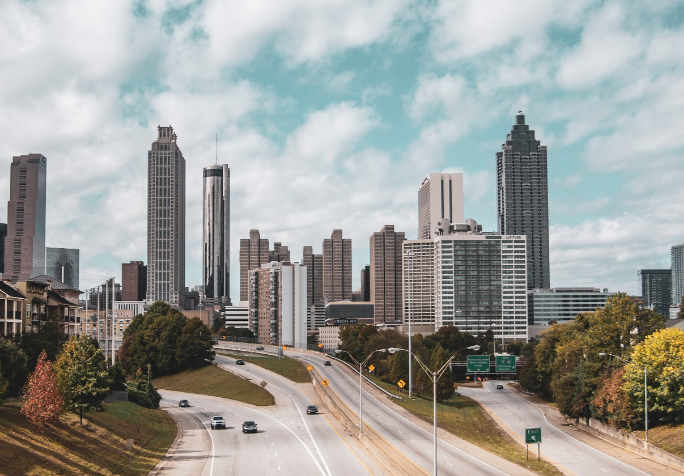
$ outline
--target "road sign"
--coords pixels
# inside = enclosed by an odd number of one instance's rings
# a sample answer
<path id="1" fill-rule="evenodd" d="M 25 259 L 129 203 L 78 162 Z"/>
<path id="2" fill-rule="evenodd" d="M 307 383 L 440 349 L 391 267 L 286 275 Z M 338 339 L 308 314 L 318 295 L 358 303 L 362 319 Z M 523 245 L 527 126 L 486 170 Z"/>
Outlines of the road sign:
<path id="1" fill-rule="evenodd" d="M 470 378 L 470 376 L 466 376 L 466 380 L 469 380 Z"/>
<path id="2" fill-rule="evenodd" d="M 525 439 L 527 444 L 542 443 L 541 428 L 525 428 Z"/>
<path id="3" fill-rule="evenodd" d="M 324 378 L 321 382 L 322 385 L 324 386 L 328 386 L 329 382 L 325 379 Z"/>
<path id="4" fill-rule="evenodd" d="M 490 359 L 489 355 L 468 355 L 467 358 L 467 372 L 490 372 Z"/>
<path id="5" fill-rule="evenodd" d="M 402 388 L 406 385 L 404 381 L 402 380 L 401 380 L 396 384 L 401 388 Z"/>
<path id="6" fill-rule="evenodd" d="M 319 348 L 322 348 L 323 346 L 322 342 L 321 344 L 320 342 L 318 345 Z"/>
<path id="7" fill-rule="evenodd" d="M 309 371 L 310 371 L 314 368 L 310 365 L 307 365 L 306 369 Z"/>
<path id="8" fill-rule="evenodd" d="M 285 351 L 288 349 L 286 348 L 288 347 L 284 346 L 281 348 Z"/>
<path id="9" fill-rule="evenodd" d="M 516 356 L 512 355 L 496 355 L 496 372 L 516 372 Z"/>
<path id="10" fill-rule="evenodd" d="M 368 368 L 368 369 L 371 373 L 375 368 L 374 365 L 371 364 Z"/>

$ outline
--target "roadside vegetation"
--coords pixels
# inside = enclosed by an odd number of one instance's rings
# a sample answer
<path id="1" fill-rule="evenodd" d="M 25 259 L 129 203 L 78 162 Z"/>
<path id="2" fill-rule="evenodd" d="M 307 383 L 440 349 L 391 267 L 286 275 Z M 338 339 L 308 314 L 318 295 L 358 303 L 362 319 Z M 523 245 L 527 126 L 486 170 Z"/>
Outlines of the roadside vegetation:
<path id="1" fill-rule="evenodd" d="M 311 377 L 309 372 L 304 364 L 296 360 L 286 357 L 281 358 L 264 356 L 247 356 L 232 354 L 226 354 L 235 359 L 241 359 L 252 364 L 257 365 L 263 368 L 280 375 L 292 381 L 299 383 L 311 383 Z"/>

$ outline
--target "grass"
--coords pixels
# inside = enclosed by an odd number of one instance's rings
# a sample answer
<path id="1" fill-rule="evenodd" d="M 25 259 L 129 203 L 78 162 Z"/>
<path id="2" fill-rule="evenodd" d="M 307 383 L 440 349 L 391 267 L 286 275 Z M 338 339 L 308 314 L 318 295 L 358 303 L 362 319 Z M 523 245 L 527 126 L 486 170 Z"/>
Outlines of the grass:
<path id="1" fill-rule="evenodd" d="M 271 371 L 297 383 L 311 383 L 311 375 L 304 364 L 296 360 L 286 357 L 279 359 L 275 357 L 247 356 L 228 354 L 230 357 L 243 360 Z"/>
<path id="2" fill-rule="evenodd" d="M 261 406 L 275 405 L 274 397 L 266 390 L 257 384 L 239 377 L 234 374 L 211 365 L 157 378 L 152 381 L 156 388 L 176 391 L 207 395 L 230 399 Z"/>
<path id="3" fill-rule="evenodd" d="M 649 428 L 649 444 L 650 444 L 679 457 L 684 457 L 684 423 L 670 423 L 654 427 Z M 635 436 L 641 439 L 645 439 L 645 432 L 642 430 L 635 432 Z"/>
<path id="4" fill-rule="evenodd" d="M 128 402 L 106 403 L 107 411 L 103 413 L 95 413 L 84 416 L 84 426 L 79 425 L 77 416 L 70 414 L 62 415 L 59 420 L 50 424 L 42 435 L 38 433 L 37 426 L 20 414 L 21 403 L 15 402 L 0 406 L 0 474 L 50 475 L 55 474 L 146 475 L 163 456 L 175 438 L 177 429 L 174 420 L 164 411 L 147 409 Z M 135 446 L 130 457 L 126 445 L 126 438 L 134 439 Z"/>
<path id="5" fill-rule="evenodd" d="M 456 396 L 437 405 L 437 418 L 439 427 L 465 440 L 498 456 L 543 475 L 558 475 L 563 474 L 549 462 L 532 460 L 526 462 L 526 455 L 524 449 L 493 421 L 488 416 L 480 404 L 473 399 Z M 426 421 L 432 422 L 433 408 L 432 398 L 416 397 L 415 401 L 404 400 L 395 402 Z M 396 393 L 398 389 L 397 385 L 388 384 L 373 376 L 368 376 L 376 383 L 387 390 Z M 408 391 L 403 391 L 405 397 Z"/>

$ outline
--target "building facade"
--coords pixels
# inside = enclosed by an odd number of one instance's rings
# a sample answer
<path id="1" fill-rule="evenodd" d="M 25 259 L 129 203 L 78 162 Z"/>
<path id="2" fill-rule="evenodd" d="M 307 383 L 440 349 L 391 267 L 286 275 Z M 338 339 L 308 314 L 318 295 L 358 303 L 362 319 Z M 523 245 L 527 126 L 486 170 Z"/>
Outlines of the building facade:
<path id="1" fill-rule="evenodd" d="M 638 271 L 639 281 L 641 292 L 644 302 L 644 306 L 648 308 L 653 309 L 667 318 L 669 317 L 669 310 L 672 299 L 672 273 L 671 269 L 645 269 Z"/>
<path id="2" fill-rule="evenodd" d="M 148 153 L 147 244 L 147 301 L 164 301 L 177 308 L 181 308 L 184 304 L 185 276 L 185 207 L 186 171 L 185 160 L 177 143 L 177 137 L 171 126 L 165 127 L 159 126 L 157 137 Z"/>
<path id="3" fill-rule="evenodd" d="M 48 247 L 46 250 L 46 265 L 45 274 L 61 281 L 76 289 L 79 288 L 79 249 L 53 248 Z"/>
<path id="4" fill-rule="evenodd" d="M 313 254 L 313 246 L 304 246 L 302 263 L 307 269 L 307 295 L 308 299 L 307 308 L 307 327 L 309 331 L 314 330 L 323 325 L 324 302 L 323 287 L 323 254 Z"/>
<path id="5" fill-rule="evenodd" d="M 352 296 L 352 243 L 351 239 L 344 239 L 342 233 L 342 229 L 334 229 L 330 239 L 324 239 L 323 244 L 323 286 L 324 298 L 328 302 L 347 300 L 351 300 Z"/>
<path id="6" fill-rule="evenodd" d="M 615 294 L 606 289 L 590 288 L 554 288 L 550 289 L 535 289 L 528 292 L 529 325 L 548 325 L 551 320 L 560 323 L 574 320 L 577 315 L 583 312 L 591 312 L 604 307 L 609 297 Z"/>
<path id="7" fill-rule="evenodd" d="M 139 301 L 144 301 L 146 296 L 147 268 L 142 261 L 131 261 L 128 263 L 122 263 L 122 300 L 134 302 Z"/>
<path id="8" fill-rule="evenodd" d="M 22 333 L 26 331 L 26 316 L 27 300 L 25 296 L 7 282 L 0 280 L 0 336 L 10 336 L 14 334 Z"/>
<path id="9" fill-rule="evenodd" d="M 527 235 L 528 289 L 550 289 L 548 196 L 547 159 L 547 147 L 541 145 L 535 136 L 535 131 L 525 124 L 525 117 L 520 111 L 516 116 L 516 122 L 502 147 L 502 151 L 496 153 L 498 185 L 498 232 L 503 235 Z"/>
<path id="10" fill-rule="evenodd" d="M 402 243 L 403 302 L 403 320 L 405 324 L 409 322 L 413 325 L 435 326 L 435 272 L 434 239 L 423 239 L 421 240 L 409 240 Z"/>
<path id="11" fill-rule="evenodd" d="M 7 224 L 3 223 L 0 223 L 0 277 L 2 277 L 4 273 L 5 248 L 5 239 L 7 236 Z"/>
<path id="12" fill-rule="evenodd" d="M 439 221 L 444 218 L 451 223 L 462 223 L 464 219 L 463 178 L 463 173 L 432 173 L 423 180 L 418 192 L 418 239 L 429 239 L 435 236 L 435 232 Z"/>
<path id="13" fill-rule="evenodd" d="M 14 282 L 45 274 L 45 234 L 46 212 L 46 167 L 47 159 L 41 154 L 29 154 L 14 157 L 10 169 L 10 198 L 8 205 L 7 235 L 5 239 L 4 254 L 4 277 Z"/>
<path id="14" fill-rule="evenodd" d="M 680 306 L 684 292 L 684 244 L 680 244 L 672 247 L 671 250 L 671 304 L 674 306 Z"/>
<path id="15" fill-rule="evenodd" d="M 218 303 L 229 304 L 230 300 L 230 170 L 227 164 L 204 167 L 203 174 L 203 285 L 206 300 Z"/>
<path id="16" fill-rule="evenodd" d="M 405 232 L 395 232 L 393 225 L 385 225 L 380 232 L 374 232 L 370 239 L 370 301 L 374 303 L 375 323 L 381 323 L 401 321 L 403 317 L 402 308 L 403 301 L 402 282 L 402 265 L 403 259 L 402 244 L 405 240 Z"/>
<path id="17" fill-rule="evenodd" d="M 238 328 L 249 328 L 249 309 L 248 302 L 240 302 L 238 306 L 225 306 L 221 312 L 221 315 L 224 320 L 226 328 L 232 326 Z"/>
<path id="18" fill-rule="evenodd" d="M 361 269 L 361 286 L 360 290 L 362 295 L 362 301 L 367 302 L 371 301 L 370 294 L 371 296 L 370 289 L 370 265 L 366 265 L 365 267 Z"/>
<path id="19" fill-rule="evenodd" d="M 252 229 L 248 239 L 240 239 L 240 301 L 248 301 L 250 288 L 250 272 L 251 270 L 260 268 L 261 264 L 268 263 L 269 253 L 269 239 L 261 239 L 259 230 Z"/>

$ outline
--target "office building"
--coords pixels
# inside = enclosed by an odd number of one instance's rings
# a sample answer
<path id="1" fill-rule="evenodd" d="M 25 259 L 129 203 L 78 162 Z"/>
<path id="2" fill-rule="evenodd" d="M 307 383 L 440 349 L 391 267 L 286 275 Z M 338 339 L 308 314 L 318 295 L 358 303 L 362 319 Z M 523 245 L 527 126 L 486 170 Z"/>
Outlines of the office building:
<path id="1" fill-rule="evenodd" d="M 0 223 L 0 277 L 2 277 L 4 270 L 5 248 L 5 239 L 7 236 L 7 224 L 3 223 Z"/>
<path id="2" fill-rule="evenodd" d="M 535 131 L 525 124 L 525 117 L 520 111 L 516 116 L 516 122 L 502 147 L 502 151 L 496 153 L 498 184 L 498 232 L 503 235 L 523 235 L 527 236 L 528 282 L 528 289 L 550 289 L 549 244 L 548 192 L 547 165 L 547 147 L 541 145 L 535 136 Z"/>
<path id="3" fill-rule="evenodd" d="M 89 309 L 98 309 L 98 302 L 99 304 L 99 310 L 104 311 L 107 309 L 111 310 L 114 309 L 114 303 L 118 301 L 123 301 L 123 297 L 122 288 L 120 283 L 115 283 L 112 287 L 112 279 L 108 279 L 106 283 L 90 289 L 88 292 L 88 305 Z"/>
<path id="4" fill-rule="evenodd" d="M 638 271 L 641 292 L 644 302 L 644 307 L 655 310 L 667 318 L 669 317 L 669 310 L 671 303 L 672 279 L 672 274 L 671 269 L 646 269 Z"/>
<path id="5" fill-rule="evenodd" d="M 240 239 L 240 301 L 249 301 L 249 271 L 260 268 L 261 264 L 269 262 L 269 239 L 261 239 L 259 230 L 253 229 L 250 232 L 249 239 Z"/>
<path id="6" fill-rule="evenodd" d="M 367 302 L 371 302 L 370 294 L 371 296 L 370 289 L 370 265 L 366 265 L 361 271 L 361 287 L 360 289 L 362 297 L 361 301 Z"/>
<path id="7" fill-rule="evenodd" d="M 351 300 L 352 288 L 352 240 L 343 238 L 341 229 L 334 229 L 330 239 L 323 240 L 323 284 L 324 298 L 329 302 L 347 300 Z"/>
<path id="8" fill-rule="evenodd" d="M 307 278 L 306 267 L 297 263 L 288 263 L 271 262 L 263 264 L 259 269 L 249 270 L 249 326 L 256 336 L 259 342 L 266 344 L 289 345 L 299 349 L 306 349 L 307 337 Z"/>
<path id="9" fill-rule="evenodd" d="M 567 288 L 535 289 L 528 292 L 529 325 L 548 325 L 549 321 L 554 321 L 561 323 L 574 320 L 577 315 L 583 312 L 590 312 L 605 307 L 608 298 L 615 294 L 605 289 L 578 287 L 580 288 Z"/>
<path id="10" fill-rule="evenodd" d="M 227 164 L 205 167 L 203 172 L 203 286 L 206 300 L 226 305 L 230 304 L 230 170 Z"/>
<path id="11" fill-rule="evenodd" d="M 680 306 L 683 293 L 684 295 L 684 244 L 680 244 L 671 247 L 671 304 L 674 306 Z"/>
<path id="12" fill-rule="evenodd" d="M 122 301 L 144 301 L 146 297 L 147 268 L 142 261 L 131 261 L 128 263 L 122 263 Z"/>
<path id="13" fill-rule="evenodd" d="M 122 317 L 130 314 L 131 317 L 134 317 L 140 314 L 145 314 L 145 301 L 132 301 L 124 300 L 122 301 L 115 301 L 113 305 L 113 309 L 116 316 Z"/>
<path id="14" fill-rule="evenodd" d="M 46 157 L 40 154 L 29 154 L 14 157 L 10 169 L 10 198 L 7 209 L 8 217 L 4 251 L 4 277 L 14 282 L 45 274 L 45 234 L 46 212 Z"/>
<path id="15" fill-rule="evenodd" d="M 429 239 L 435 236 L 438 224 L 443 218 L 452 223 L 462 223 L 464 220 L 463 173 L 431 173 L 421 184 L 418 193 L 418 239 Z"/>
<path id="16" fill-rule="evenodd" d="M 358 302 L 340 301 L 325 304 L 325 326 L 333 324 L 335 325 L 348 324 L 346 323 L 355 324 L 361 323 L 370 324 L 375 324 L 374 309 L 374 304 L 370 302 Z"/>
<path id="17" fill-rule="evenodd" d="M 185 278 L 185 160 L 177 143 L 177 137 L 171 126 L 165 127 L 159 126 L 157 137 L 148 153 L 148 195 L 147 218 L 147 301 L 164 301 L 177 308 L 182 308 L 184 304 Z"/>
<path id="18" fill-rule="evenodd" d="M 385 225 L 380 232 L 374 232 L 370 239 L 370 299 L 374 304 L 375 321 L 377 324 L 400 321 L 402 320 L 402 303 L 403 299 L 402 286 L 402 244 L 405 239 L 405 232 L 395 232 L 393 225 Z"/>
<path id="19" fill-rule="evenodd" d="M 316 329 L 324 325 L 324 307 L 323 284 L 323 258 L 322 254 L 313 254 L 313 246 L 303 246 L 303 258 L 302 263 L 307 269 L 307 329 L 311 331 Z"/>
<path id="20" fill-rule="evenodd" d="M 45 274 L 67 284 L 73 288 L 79 289 L 79 249 L 53 248 L 48 247 L 45 252 L 46 254 L 46 265 Z"/>
<path id="21" fill-rule="evenodd" d="M 283 246 L 280 242 L 274 242 L 273 247 L 274 249 L 269 251 L 269 261 L 272 262 L 274 261 L 279 262 L 290 262 L 290 254 L 289 250 L 287 246 Z"/>
<path id="22" fill-rule="evenodd" d="M 410 240 L 402 242 L 403 256 L 403 263 L 402 267 L 403 279 L 403 322 L 407 324 L 410 318 L 411 325 L 432 326 L 434 332 L 435 318 L 435 251 L 434 239 L 424 239 L 420 240 Z"/>
<path id="23" fill-rule="evenodd" d="M 225 306 L 221 312 L 221 316 L 224 320 L 226 327 L 249 328 L 249 302 L 243 301 L 236 306 Z"/>

